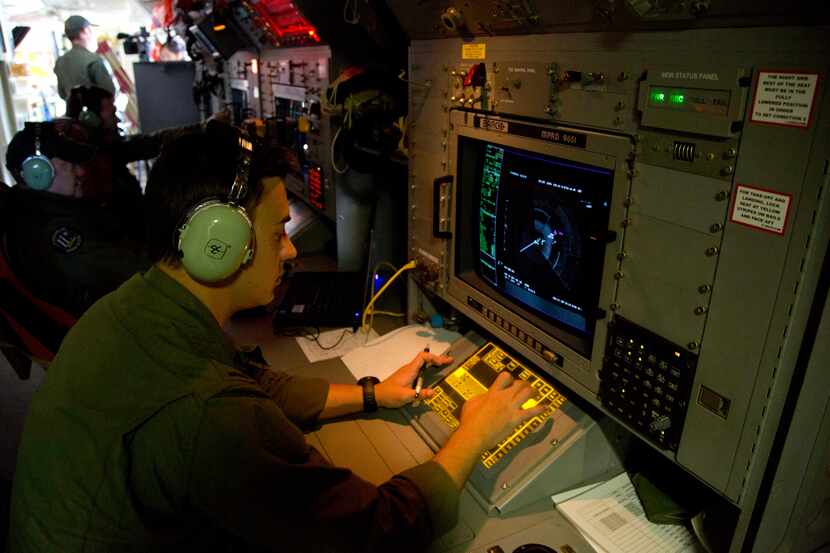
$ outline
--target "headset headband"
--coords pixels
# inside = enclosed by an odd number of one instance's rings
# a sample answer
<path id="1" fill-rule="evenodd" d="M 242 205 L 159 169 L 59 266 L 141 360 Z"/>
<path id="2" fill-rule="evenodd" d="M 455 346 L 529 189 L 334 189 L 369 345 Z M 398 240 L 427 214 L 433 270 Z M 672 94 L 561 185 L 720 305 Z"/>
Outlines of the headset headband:
<path id="1" fill-rule="evenodd" d="M 248 181 L 252 161 L 253 151 L 253 143 L 245 131 L 239 131 L 238 140 L 240 159 L 235 178 L 228 197 L 228 203 L 235 205 L 241 205 L 247 195 Z"/>
<path id="2" fill-rule="evenodd" d="M 41 123 L 35 123 L 35 133 L 34 140 L 35 144 L 34 145 L 35 149 L 34 156 L 42 156 L 41 149 Z"/>

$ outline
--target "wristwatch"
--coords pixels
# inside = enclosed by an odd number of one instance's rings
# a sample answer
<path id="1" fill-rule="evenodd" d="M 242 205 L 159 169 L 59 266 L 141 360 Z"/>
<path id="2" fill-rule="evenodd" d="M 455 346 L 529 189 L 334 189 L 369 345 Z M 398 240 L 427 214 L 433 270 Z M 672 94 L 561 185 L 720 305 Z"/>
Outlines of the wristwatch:
<path id="1" fill-rule="evenodd" d="M 375 395 L 375 385 L 381 383 L 378 378 L 371 376 L 361 377 L 357 382 L 358 385 L 362 386 L 363 394 L 363 411 L 367 413 L 377 411 L 378 407 Z"/>

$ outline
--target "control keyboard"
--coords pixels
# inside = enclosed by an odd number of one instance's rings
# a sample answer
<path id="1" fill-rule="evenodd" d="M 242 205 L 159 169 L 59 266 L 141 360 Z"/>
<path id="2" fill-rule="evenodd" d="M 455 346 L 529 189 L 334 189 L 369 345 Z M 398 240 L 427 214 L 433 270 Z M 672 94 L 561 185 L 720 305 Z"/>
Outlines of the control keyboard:
<path id="1" fill-rule="evenodd" d="M 486 392 L 501 372 L 507 370 L 515 378 L 527 381 L 534 390 L 534 395 L 523 404 L 523 409 L 542 404 L 548 408 L 540 414 L 520 424 L 504 439 L 493 448 L 483 452 L 481 461 L 485 468 L 490 469 L 523 439 L 539 426 L 566 402 L 566 398 L 548 382 L 496 345 L 491 342 L 486 344 L 466 360 L 457 368 L 433 386 L 434 395 L 424 402 L 435 412 L 453 429 L 459 426 L 462 406 L 466 400 Z"/>

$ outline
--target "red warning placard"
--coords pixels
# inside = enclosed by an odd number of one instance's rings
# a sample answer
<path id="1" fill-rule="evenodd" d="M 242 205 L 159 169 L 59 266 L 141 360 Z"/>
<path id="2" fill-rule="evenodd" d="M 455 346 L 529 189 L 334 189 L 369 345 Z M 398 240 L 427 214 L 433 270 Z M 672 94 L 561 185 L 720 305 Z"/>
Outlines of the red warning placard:
<path id="1" fill-rule="evenodd" d="M 777 192 L 770 190 L 738 184 L 736 188 L 730 218 L 732 222 L 774 234 L 783 235 L 785 230 L 791 203 L 792 195 Z"/>

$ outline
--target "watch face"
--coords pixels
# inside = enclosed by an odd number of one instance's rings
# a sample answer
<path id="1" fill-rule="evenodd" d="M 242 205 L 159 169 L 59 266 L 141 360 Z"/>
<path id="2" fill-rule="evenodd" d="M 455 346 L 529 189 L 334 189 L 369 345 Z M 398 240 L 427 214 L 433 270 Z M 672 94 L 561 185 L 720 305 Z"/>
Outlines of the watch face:
<path id="1" fill-rule="evenodd" d="M 364 377 L 358 380 L 358 384 L 362 386 L 363 394 L 363 402 L 364 412 L 372 412 L 376 411 L 378 407 L 375 396 L 375 391 L 374 386 L 380 382 L 376 377 Z"/>

